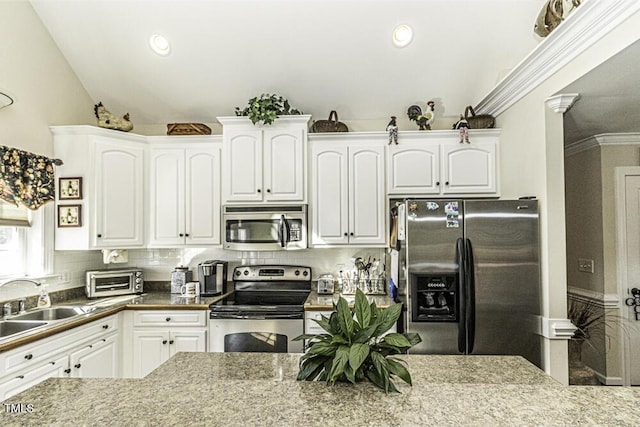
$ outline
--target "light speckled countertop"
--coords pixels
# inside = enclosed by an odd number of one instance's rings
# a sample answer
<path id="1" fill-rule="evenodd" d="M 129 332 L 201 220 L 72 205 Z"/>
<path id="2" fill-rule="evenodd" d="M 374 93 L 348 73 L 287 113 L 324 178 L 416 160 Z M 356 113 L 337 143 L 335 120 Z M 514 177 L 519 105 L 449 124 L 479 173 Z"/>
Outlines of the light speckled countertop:
<path id="1" fill-rule="evenodd" d="M 333 307 L 333 303 L 338 301 L 338 297 L 343 297 L 351 305 L 354 303 L 355 295 L 330 294 L 326 295 L 319 295 L 316 291 L 312 291 L 305 302 L 304 307 L 305 311 L 331 311 Z M 395 303 L 388 295 L 367 295 L 368 303 L 375 302 L 377 307 L 384 308 Z"/>
<path id="2" fill-rule="evenodd" d="M 179 353 L 144 379 L 90 379 L 52 378 L 9 399 L 5 404 L 31 404 L 34 411 L 15 414 L 4 413 L 1 418 L 2 425 L 128 425 L 289 426 L 422 426 L 430 425 L 499 426 L 546 425 L 638 425 L 637 409 L 640 404 L 640 389 L 623 387 L 562 386 L 522 358 L 515 356 L 433 356 L 413 355 L 403 356 L 413 377 L 413 387 L 398 382 L 401 394 L 386 394 L 369 383 L 328 385 L 324 383 L 295 381 L 299 354 L 227 353 Z"/>

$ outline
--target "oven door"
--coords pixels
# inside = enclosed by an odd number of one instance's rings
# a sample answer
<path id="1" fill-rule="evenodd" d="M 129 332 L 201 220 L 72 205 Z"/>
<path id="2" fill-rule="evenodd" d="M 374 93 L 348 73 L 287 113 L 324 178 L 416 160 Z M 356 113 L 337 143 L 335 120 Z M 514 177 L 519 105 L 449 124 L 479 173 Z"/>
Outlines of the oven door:
<path id="1" fill-rule="evenodd" d="M 299 353 L 303 352 L 303 341 L 292 341 L 296 337 L 304 333 L 303 319 L 283 319 L 279 318 L 271 319 L 267 318 L 255 319 L 248 318 L 242 319 L 219 319 L 211 318 L 209 326 L 209 352 L 280 352 Z"/>
<path id="2" fill-rule="evenodd" d="M 280 250 L 305 249 L 307 244 L 306 205 L 294 205 L 290 206 L 225 206 L 223 214 L 224 232 L 224 249 L 250 251 L 267 250 L 271 251 Z"/>

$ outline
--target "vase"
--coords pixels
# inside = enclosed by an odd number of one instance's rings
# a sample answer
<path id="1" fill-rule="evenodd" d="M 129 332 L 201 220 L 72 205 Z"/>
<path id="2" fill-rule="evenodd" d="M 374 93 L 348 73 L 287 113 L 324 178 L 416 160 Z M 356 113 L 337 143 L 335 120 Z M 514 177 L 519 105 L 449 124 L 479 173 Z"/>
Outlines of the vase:
<path id="1" fill-rule="evenodd" d="M 582 339 L 570 339 L 568 343 L 568 356 L 569 366 L 576 367 L 580 367 L 584 366 L 582 359 L 582 351 L 584 340 Z"/>

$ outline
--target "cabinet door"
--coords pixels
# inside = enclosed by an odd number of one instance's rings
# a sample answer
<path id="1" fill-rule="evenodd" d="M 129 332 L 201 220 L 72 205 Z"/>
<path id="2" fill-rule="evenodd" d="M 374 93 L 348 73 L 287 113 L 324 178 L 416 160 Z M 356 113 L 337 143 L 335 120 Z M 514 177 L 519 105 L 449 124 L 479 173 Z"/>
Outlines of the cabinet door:
<path id="1" fill-rule="evenodd" d="M 150 216 L 150 234 L 149 244 L 154 245 L 180 245 L 184 243 L 185 223 L 184 203 L 185 195 L 185 157 L 183 149 L 159 149 L 153 148 L 150 154 Z"/>
<path id="2" fill-rule="evenodd" d="M 151 329 L 147 330 L 133 330 L 133 376 L 137 378 L 141 378 L 145 376 L 155 369 L 168 359 L 170 354 L 169 341 L 169 333 L 165 330 L 158 330 Z"/>
<path id="3" fill-rule="evenodd" d="M 313 204 L 312 205 L 312 224 L 311 245 L 347 244 L 349 228 L 348 220 L 349 216 L 348 207 L 348 174 L 347 147 L 343 144 L 330 145 L 324 144 L 312 145 L 312 175 L 311 179 Z"/>
<path id="4" fill-rule="evenodd" d="M 389 194 L 399 195 L 438 194 L 440 191 L 440 172 L 439 167 L 440 163 L 439 148 L 439 144 L 427 145 L 422 144 L 413 146 L 400 145 L 389 147 L 387 161 L 388 168 L 387 175 L 387 186 Z"/>
<path id="5" fill-rule="evenodd" d="M 386 240 L 384 231 L 386 215 L 385 211 L 384 176 L 384 147 L 349 146 L 349 244 L 384 244 Z"/>
<path id="6" fill-rule="evenodd" d="M 83 348 L 70 354 L 69 360 L 72 377 L 91 378 L 119 378 L 119 356 L 117 334 L 113 334 L 100 340 L 100 341 L 89 344 Z"/>
<path id="7" fill-rule="evenodd" d="M 178 352 L 206 352 L 206 331 L 203 329 L 196 329 L 194 330 L 172 330 L 170 333 L 170 356 Z"/>
<path id="8" fill-rule="evenodd" d="M 69 359 L 67 355 L 63 355 L 49 362 L 21 373 L 17 373 L 14 377 L 7 381 L 0 384 L 0 401 L 3 401 L 51 377 L 62 377 L 66 375 L 65 371 L 68 367 Z"/>
<path id="9" fill-rule="evenodd" d="M 469 144 L 442 144 L 443 172 L 442 179 L 444 183 L 442 190 L 443 194 L 487 194 L 496 193 L 496 143 L 476 143 Z"/>
<path id="10" fill-rule="evenodd" d="M 209 145 L 205 148 L 199 149 L 187 149 L 185 154 L 186 172 L 186 191 L 184 202 L 186 223 L 185 224 L 186 244 L 191 245 L 206 244 L 220 244 L 220 150 L 218 146 Z"/>
<path id="11" fill-rule="evenodd" d="M 305 201 L 304 157 L 304 133 L 303 129 L 291 130 L 284 130 L 270 129 L 264 131 L 264 200 L 277 202 L 284 201 Z"/>
<path id="12" fill-rule="evenodd" d="M 95 247 L 135 247 L 144 245 L 143 222 L 143 191 L 144 149 L 130 142 L 124 143 L 102 137 L 95 137 L 96 141 L 94 154 L 95 158 L 95 226 L 93 243 Z"/>
<path id="13" fill-rule="evenodd" d="M 224 165 L 223 191 L 226 202 L 262 201 L 263 197 L 262 190 L 263 163 L 262 144 L 262 132 L 258 130 L 237 131 L 232 130 L 225 133 L 223 141 Z"/>

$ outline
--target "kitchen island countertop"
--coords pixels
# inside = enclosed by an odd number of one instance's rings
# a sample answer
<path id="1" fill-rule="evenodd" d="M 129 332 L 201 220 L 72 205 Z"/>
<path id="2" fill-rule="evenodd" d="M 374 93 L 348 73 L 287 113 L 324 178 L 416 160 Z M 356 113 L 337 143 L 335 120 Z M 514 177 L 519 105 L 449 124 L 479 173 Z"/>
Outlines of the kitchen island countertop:
<path id="1" fill-rule="evenodd" d="M 509 425 L 638 425 L 634 414 L 640 402 L 640 388 L 622 387 L 562 386 L 522 358 L 515 356 L 437 356 L 415 355 L 403 356 L 413 377 L 413 387 L 396 381 L 401 394 L 386 394 L 369 383 L 328 385 L 324 383 L 295 381 L 299 354 L 229 353 L 179 353 L 144 379 L 90 379 L 52 378 L 9 399 L 5 404 L 31 409 L 2 415 L 2 425 L 153 425 L 332 426 Z"/>

